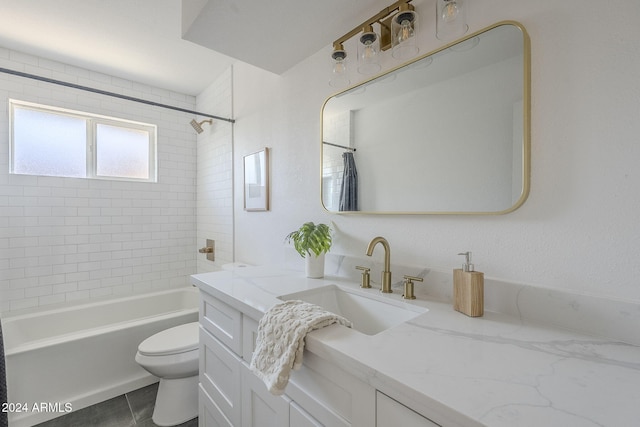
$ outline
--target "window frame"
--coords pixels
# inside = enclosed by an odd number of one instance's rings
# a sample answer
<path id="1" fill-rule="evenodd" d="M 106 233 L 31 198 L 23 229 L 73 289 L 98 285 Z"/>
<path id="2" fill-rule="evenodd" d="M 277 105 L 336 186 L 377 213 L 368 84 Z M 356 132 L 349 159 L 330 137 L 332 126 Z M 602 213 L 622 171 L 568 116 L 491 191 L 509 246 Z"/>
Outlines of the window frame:
<path id="1" fill-rule="evenodd" d="M 13 99 L 9 99 L 9 124 L 10 130 L 9 153 L 9 173 L 18 175 L 39 176 L 48 176 L 66 178 L 73 178 L 141 182 L 157 182 L 157 125 L 109 116 L 102 115 L 53 106 Z M 27 109 L 45 113 L 71 117 L 85 120 L 86 126 L 86 174 L 82 177 L 71 177 L 59 175 L 26 174 L 15 171 L 15 162 L 14 155 L 15 147 L 14 130 L 15 108 Z M 134 130 L 149 132 L 148 151 L 149 178 L 141 178 L 97 175 L 97 128 L 100 124 Z"/>

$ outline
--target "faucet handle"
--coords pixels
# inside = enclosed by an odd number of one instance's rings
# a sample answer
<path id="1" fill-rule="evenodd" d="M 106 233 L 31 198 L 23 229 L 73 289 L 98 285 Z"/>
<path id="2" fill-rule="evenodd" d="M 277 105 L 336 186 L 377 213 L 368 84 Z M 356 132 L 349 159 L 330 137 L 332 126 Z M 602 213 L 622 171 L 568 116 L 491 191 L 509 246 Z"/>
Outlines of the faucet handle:
<path id="1" fill-rule="evenodd" d="M 363 271 L 361 280 L 361 284 L 360 287 L 363 288 L 371 288 L 370 281 L 370 268 L 365 267 L 361 266 L 356 266 L 355 268 Z"/>
<path id="2" fill-rule="evenodd" d="M 404 275 L 404 294 L 401 296 L 405 299 L 416 299 L 415 295 L 414 294 L 414 285 L 413 281 L 417 281 L 422 282 L 423 278 L 411 276 L 409 275 Z"/>

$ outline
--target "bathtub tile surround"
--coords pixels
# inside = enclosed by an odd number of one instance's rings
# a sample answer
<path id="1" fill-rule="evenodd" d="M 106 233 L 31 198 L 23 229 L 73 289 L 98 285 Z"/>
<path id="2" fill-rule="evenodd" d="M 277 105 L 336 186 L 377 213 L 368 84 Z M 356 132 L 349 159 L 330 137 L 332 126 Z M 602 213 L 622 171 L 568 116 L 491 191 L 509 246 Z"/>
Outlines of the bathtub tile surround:
<path id="1" fill-rule="evenodd" d="M 232 126 L 229 122 L 215 121 L 197 136 L 197 165 L 196 202 L 197 241 L 198 247 L 202 247 L 207 238 L 215 240 L 215 262 L 208 261 L 203 253 L 197 255 L 197 272 L 217 271 L 223 264 L 233 262 L 233 159 Z M 228 68 L 210 87 L 196 97 L 196 106 L 198 111 L 204 111 L 223 117 L 232 117 L 232 68 Z"/>
<path id="2" fill-rule="evenodd" d="M 196 135 L 189 123 L 191 115 L 0 73 L 0 244 L 0 313 L 52 304 L 98 297 L 164 289 L 188 285 L 188 275 L 196 272 Z M 8 102 L 9 98 L 158 124 L 158 183 L 149 183 L 19 175 L 9 175 L 9 127 Z M 195 97 L 177 93 L 44 59 L 0 47 L 1 67 L 195 110 Z"/>
<path id="3" fill-rule="evenodd" d="M 306 348 L 309 352 L 346 370 L 363 382 L 442 425 L 509 427 L 516 425 L 578 427 L 607 425 L 625 427 L 637 424 L 640 414 L 637 402 L 637 386 L 640 382 L 640 346 L 624 343 L 614 338 L 599 338 L 533 321 L 527 316 L 518 317 L 486 310 L 482 318 L 471 318 L 453 310 L 451 303 L 420 299 L 406 302 L 395 292 L 384 296 L 402 304 L 420 305 L 429 311 L 404 323 L 371 336 L 337 325 L 310 333 L 306 339 Z M 359 282 L 340 278 L 306 279 L 303 273 L 271 267 L 249 267 L 244 269 L 191 276 L 193 283 L 226 304 L 256 319 L 280 300 L 276 296 L 335 283 L 358 290 Z M 375 289 L 365 291 L 377 293 Z"/>
<path id="4" fill-rule="evenodd" d="M 69 427 L 74 426 L 83 427 L 87 426 L 98 427 L 127 427 L 131 426 L 152 427 L 156 426 L 151 419 L 158 386 L 158 382 L 145 387 L 80 410 L 37 425 L 37 427 Z M 179 425 L 178 427 L 198 427 L 198 418 Z"/>
<path id="5" fill-rule="evenodd" d="M 219 267 L 198 264 L 196 234 L 217 240 L 217 262 L 231 261 L 233 254 L 232 236 L 231 127 L 226 122 L 216 123 L 198 139 L 189 123 L 190 115 L 0 73 L 0 165 L 5 164 L 0 176 L 0 312 L 3 320 L 17 316 L 66 308 L 77 303 L 98 302 L 188 286 L 188 275 L 200 270 L 211 271 Z M 147 183 L 19 175 L 8 174 L 8 102 L 10 98 L 158 124 L 158 183 Z M 0 47 L 0 65 L 7 68 L 193 110 L 201 110 L 224 116 L 231 116 L 231 69 L 226 72 L 197 98 L 75 67 Z M 48 368 L 44 360 L 75 360 L 62 354 L 79 352 L 80 348 L 64 348 L 55 332 L 38 326 L 34 342 L 18 343 L 13 335 L 8 357 L 15 373 Z M 136 365 L 134 374 L 130 365 L 122 374 L 130 377 L 113 390 L 109 377 L 99 381 L 74 407 L 79 408 L 148 383 L 153 378 Z M 93 324 L 103 318 L 93 313 L 90 318 L 79 319 L 73 324 L 86 326 L 86 330 L 75 331 L 74 335 L 97 340 L 95 348 L 110 341 L 94 337 L 111 326 Z M 112 352 L 134 355 L 137 344 L 157 329 L 147 329 L 133 344 L 132 351 L 109 350 L 100 353 L 109 356 Z M 60 355 L 52 358 L 30 352 L 46 347 Z M 68 380 L 60 384 L 63 393 L 75 388 Z M 26 390 L 26 397 L 34 399 L 41 394 Z M 47 418 L 37 418 L 26 423 L 37 422 Z M 53 365 L 51 372 L 62 372 Z"/>

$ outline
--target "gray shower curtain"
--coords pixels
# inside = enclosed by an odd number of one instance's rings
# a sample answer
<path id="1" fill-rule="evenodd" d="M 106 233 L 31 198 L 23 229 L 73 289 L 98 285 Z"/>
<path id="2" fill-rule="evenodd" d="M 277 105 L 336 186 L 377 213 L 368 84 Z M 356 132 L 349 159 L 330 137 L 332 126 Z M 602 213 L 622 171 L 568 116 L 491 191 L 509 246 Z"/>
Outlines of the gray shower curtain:
<path id="1" fill-rule="evenodd" d="M 3 342 L 1 322 L 0 323 L 0 402 L 4 403 L 8 402 L 7 397 L 6 378 L 5 359 L 3 346 Z M 0 427 L 8 427 L 8 413 L 5 411 L 0 411 Z"/>
<path id="2" fill-rule="evenodd" d="M 358 180 L 357 171 L 353 154 L 353 152 L 345 152 L 343 154 L 344 168 L 343 177 L 340 195 L 339 207 L 339 211 L 358 211 Z"/>

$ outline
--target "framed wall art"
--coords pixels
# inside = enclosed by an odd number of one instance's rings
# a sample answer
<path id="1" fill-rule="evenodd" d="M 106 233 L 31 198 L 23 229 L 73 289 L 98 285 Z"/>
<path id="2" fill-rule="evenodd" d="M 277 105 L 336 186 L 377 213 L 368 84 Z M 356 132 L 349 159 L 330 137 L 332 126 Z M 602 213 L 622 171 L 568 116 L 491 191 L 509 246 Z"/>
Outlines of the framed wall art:
<path id="1" fill-rule="evenodd" d="M 268 169 L 269 165 L 268 152 L 268 147 L 261 150 L 244 156 L 244 209 L 247 211 L 265 211 L 269 210 L 269 173 Z"/>

